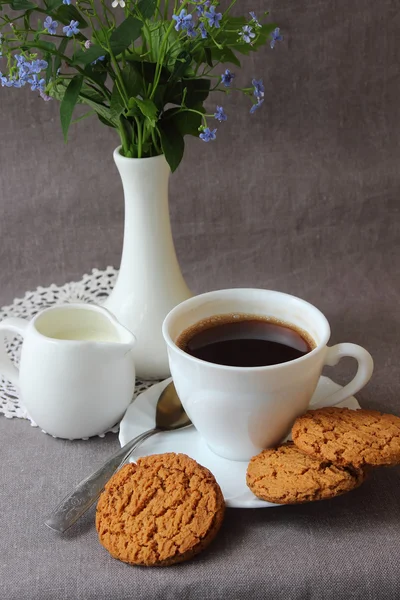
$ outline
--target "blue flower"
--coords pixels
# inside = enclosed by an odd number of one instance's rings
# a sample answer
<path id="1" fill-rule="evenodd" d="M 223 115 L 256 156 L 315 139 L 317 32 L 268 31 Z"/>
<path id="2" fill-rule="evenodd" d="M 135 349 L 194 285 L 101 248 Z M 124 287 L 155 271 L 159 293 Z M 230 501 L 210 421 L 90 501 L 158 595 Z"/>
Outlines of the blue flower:
<path id="1" fill-rule="evenodd" d="M 105 59 L 105 55 L 103 56 L 101 56 L 94 60 L 91 64 L 91 65 L 95 65 L 99 62 L 97 61 L 104 61 Z"/>
<path id="2" fill-rule="evenodd" d="M 74 35 L 79 34 L 79 30 L 78 26 L 79 22 L 74 20 L 71 20 L 70 24 L 64 27 L 63 26 L 63 31 L 66 35 L 67 37 L 71 37 Z"/>
<path id="3" fill-rule="evenodd" d="M 204 8 L 209 7 L 211 3 L 211 0 L 206 0 L 205 2 L 201 2 L 201 0 L 196 8 L 196 9 L 199 15 L 203 15 L 204 13 Z"/>
<path id="4" fill-rule="evenodd" d="M 255 12 L 251 11 L 249 13 L 252 18 L 252 22 L 254 23 L 254 26 L 259 28 L 262 27 L 262 26 L 258 20 L 256 16 Z"/>
<path id="5" fill-rule="evenodd" d="M 63 0 L 63 4 L 68 5 L 72 4 L 71 3 L 71 0 Z"/>
<path id="6" fill-rule="evenodd" d="M 12 78 L 14 79 L 10 79 L 8 83 L 9 84 L 8 87 L 12 87 L 19 88 L 23 87 L 25 85 L 25 81 L 21 81 L 20 79 L 16 79 Z"/>
<path id="7" fill-rule="evenodd" d="M 253 31 L 252 27 L 248 25 L 244 26 L 243 25 L 242 31 L 238 33 L 246 43 L 251 43 L 251 40 L 256 37 L 256 35 Z"/>
<path id="8" fill-rule="evenodd" d="M 199 26 L 199 29 L 201 33 L 201 37 L 204 39 L 208 37 L 208 35 L 207 31 L 203 22 L 201 22 Z"/>
<path id="9" fill-rule="evenodd" d="M 219 22 L 222 18 L 222 13 L 216 13 L 215 10 L 216 10 L 215 6 L 211 6 L 209 10 L 209 12 L 205 12 L 204 15 L 209 21 L 209 25 L 212 27 L 220 28 L 220 24 Z"/>
<path id="10" fill-rule="evenodd" d="M 270 43 L 270 47 L 273 49 L 274 48 L 277 41 L 283 41 L 283 37 L 280 33 L 280 29 L 278 26 L 272 33 L 271 35 L 272 39 Z"/>
<path id="11" fill-rule="evenodd" d="M 48 62 L 44 60 L 34 60 L 36 61 L 32 61 L 30 68 L 31 69 L 31 73 L 37 73 L 37 74 L 44 70 L 48 68 Z"/>
<path id="12" fill-rule="evenodd" d="M 47 95 L 42 89 L 40 89 L 39 93 L 42 99 L 47 102 L 53 99 L 52 97 Z"/>
<path id="13" fill-rule="evenodd" d="M 8 81 L 7 77 L 5 76 L 0 72 L 0 82 L 2 87 L 6 86 L 6 85 Z"/>
<path id="14" fill-rule="evenodd" d="M 254 114 L 257 109 L 264 103 L 264 99 L 258 98 L 258 102 L 251 107 L 250 112 L 252 114 Z"/>
<path id="15" fill-rule="evenodd" d="M 19 67 L 26 62 L 26 60 L 24 56 L 20 55 L 15 55 L 14 57 L 16 61 L 18 67 Z"/>
<path id="16" fill-rule="evenodd" d="M 176 21 L 175 30 L 178 31 L 182 28 L 183 29 L 187 29 L 189 25 L 189 23 L 192 19 L 192 15 L 190 14 L 188 15 L 186 10 L 182 9 L 179 15 L 173 15 L 172 18 Z"/>
<path id="17" fill-rule="evenodd" d="M 44 26 L 47 30 L 50 35 L 55 35 L 57 30 L 58 24 L 58 22 L 52 20 L 51 16 L 47 16 L 44 22 Z"/>
<path id="18" fill-rule="evenodd" d="M 30 79 L 31 89 L 33 91 L 40 90 L 44 90 L 45 84 L 45 79 L 38 80 L 38 78 L 36 74 Z"/>
<path id="19" fill-rule="evenodd" d="M 212 132 L 208 127 L 204 129 L 204 131 L 198 136 L 205 142 L 207 142 L 212 141 L 216 139 L 216 135 L 217 129 L 212 130 Z"/>
<path id="20" fill-rule="evenodd" d="M 221 122 L 224 121 L 226 121 L 228 117 L 227 117 L 222 106 L 218 106 L 216 107 L 216 111 L 214 114 L 215 119 Z"/>
<path id="21" fill-rule="evenodd" d="M 226 70 L 221 76 L 221 80 L 225 87 L 230 87 L 234 78 L 235 78 L 235 74 L 233 73 L 228 69 L 226 69 Z"/>
<path id="22" fill-rule="evenodd" d="M 196 31 L 192 22 L 189 22 L 188 26 L 186 27 L 185 28 L 188 37 L 196 37 L 198 34 L 198 32 Z"/>
<path id="23" fill-rule="evenodd" d="M 258 100 L 264 97 L 265 88 L 263 84 L 263 80 L 262 79 L 258 80 L 254 79 L 252 80 L 252 84 L 254 87 L 254 95 L 257 99 Z"/>

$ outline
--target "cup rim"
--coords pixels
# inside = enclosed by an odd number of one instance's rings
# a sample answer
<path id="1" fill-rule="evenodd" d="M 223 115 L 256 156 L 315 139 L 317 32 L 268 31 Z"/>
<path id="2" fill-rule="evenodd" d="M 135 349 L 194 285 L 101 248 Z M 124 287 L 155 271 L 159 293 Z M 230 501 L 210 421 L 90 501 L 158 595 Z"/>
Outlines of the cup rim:
<path id="1" fill-rule="evenodd" d="M 185 300 L 176 306 L 168 313 L 163 322 L 162 329 L 162 333 L 167 346 L 191 362 L 197 364 L 206 365 L 210 368 L 230 372 L 234 371 L 244 373 L 258 372 L 284 369 L 294 365 L 300 364 L 319 353 L 328 343 L 331 333 L 329 322 L 325 316 L 316 306 L 305 300 L 291 294 L 274 290 L 259 288 L 225 288 L 227 289 L 215 290 L 197 295 Z M 271 293 L 286 298 L 294 299 L 317 313 L 325 326 L 325 332 L 321 337 L 320 342 L 316 344 L 315 348 L 306 354 L 296 359 L 274 365 L 270 365 L 250 367 L 241 367 L 212 363 L 192 356 L 181 349 L 177 345 L 172 339 L 169 330 L 171 323 L 178 314 L 185 308 L 189 310 L 192 305 L 197 305 L 199 299 L 206 301 L 231 292 L 239 293 L 244 292 L 254 292 Z"/>

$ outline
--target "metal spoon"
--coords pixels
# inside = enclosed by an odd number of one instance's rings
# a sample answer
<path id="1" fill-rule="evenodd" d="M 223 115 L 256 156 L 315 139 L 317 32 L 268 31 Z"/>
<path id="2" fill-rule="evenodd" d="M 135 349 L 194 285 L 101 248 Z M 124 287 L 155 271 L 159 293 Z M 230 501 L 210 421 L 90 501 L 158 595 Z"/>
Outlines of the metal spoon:
<path id="1" fill-rule="evenodd" d="M 56 531 L 63 533 L 77 521 L 92 505 L 99 497 L 106 483 L 111 477 L 128 459 L 131 454 L 147 439 L 157 433 L 164 431 L 171 431 L 189 426 L 191 422 L 183 408 L 172 381 L 163 391 L 158 400 L 156 410 L 156 425 L 153 429 L 146 431 L 129 442 L 114 454 L 96 471 L 80 482 L 72 493 L 68 494 L 54 510 L 45 522 L 48 527 Z"/>

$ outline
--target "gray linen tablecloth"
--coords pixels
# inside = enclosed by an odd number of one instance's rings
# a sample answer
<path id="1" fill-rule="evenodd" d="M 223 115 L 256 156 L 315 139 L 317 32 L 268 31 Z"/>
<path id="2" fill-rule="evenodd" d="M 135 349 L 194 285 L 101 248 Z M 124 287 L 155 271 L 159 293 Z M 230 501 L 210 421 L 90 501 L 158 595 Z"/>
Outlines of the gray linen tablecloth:
<path id="1" fill-rule="evenodd" d="M 269 8 L 285 34 L 285 42 L 245 59 L 246 68 L 237 79 L 244 84 L 249 77 L 265 78 L 266 100 L 263 109 L 250 117 L 246 101 L 231 97 L 222 100 L 230 119 L 218 127 L 218 141 L 207 145 L 189 139 L 185 160 L 171 182 L 171 217 L 178 254 L 188 283 L 195 292 L 231 286 L 256 286 L 282 290 L 304 297 L 326 312 L 333 328 L 332 342 L 351 341 L 367 346 L 377 363 L 372 381 L 357 397 L 363 406 L 400 414 L 399 322 L 400 72 L 400 17 L 398 0 L 321 0 L 312 3 L 306 0 L 241 0 L 240 6 L 257 12 Z M 42 521 L 60 498 L 119 446 L 116 434 L 83 442 L 58 441 L 31 427 L 27 421 L 0 417 L 0 596 L 2 600 L 167 599 L 209 599 L 270 598 L 274 600 L 391 599 L 400 598 L 400 468 L 377 470 L 359 490 L 332 501 L 266 510 L 228 510 L 222 530 L 210 549 L 188 564 L 157 570 L 129 567 L 110 558 L 97 541 L 92 510 L 73 530 L 61 537 L 46 529 Z M 29 288 L 72 280 L 94 267 L 118 265 L 122 240 L 122 190 L 110 153 L 117 144 L 112 132 L 87 120 L 72 130 L 69 145 L 62 144 L 56 103 L 44 103 L 28 90 L 0 89 L 0 134 L 0 304 L 6 304 Z M 353 373 L 351 360 L 333 371 L 335 379 L 342 383 Z"/>

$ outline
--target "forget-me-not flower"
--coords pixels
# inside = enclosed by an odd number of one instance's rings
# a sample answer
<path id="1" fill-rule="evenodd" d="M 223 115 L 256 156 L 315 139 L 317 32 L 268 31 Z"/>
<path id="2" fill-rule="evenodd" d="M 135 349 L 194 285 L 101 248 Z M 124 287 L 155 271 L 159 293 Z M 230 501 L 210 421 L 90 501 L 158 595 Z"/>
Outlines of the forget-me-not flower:
<path id="1" fill-rule="evenodd" d="M 262 26 L 258 20 L 256 16 L 255 12 L 251 11 L 249 13 L 252 18 L 252 22 L 253 22 L 255 27 L 259 28 L 263 27 Z"/>
<path id="2" fill-rule="evenodd" d="M 234 78 L 235 78 L 235 74 L 233 73 L 228 69 L 226 69 L 224 73 L 221 76 L 221 80 L 225 87 L 230 87 Z"/>
<path id="3" fill-rule="evenodd" d="M 175 30 L 178 31 L 182 28 L 183 29 L 187 29 L 189 26 L 190 21 L 192 21 L 192 16 L 190 13 L 188 16 L 186 9 L 182 9 L 179 15 L 172 15 L 172 19 L 176 21 Z"/>
<path id="4" fill-rule="evenodd" d="M 63 0 L 63 4 L 65 5 L 69 5 L 71 4 L 71 0 Z"/>
<path id="5" fill-rule="evenodd" d="M 215 119 L 221 122 L 224 121 L 226 121 L 228 117 L 227 116 L 222 106 L 218 106 L 216 107 L 216 111 L 214 114 Z"/>
<path id="6" fill-rule="evenodd" d="M 251 107 L 250 112 L 252 114 L 254 114 L 257 109 L 264 103 L 264 99 L 262 98 L 258 98 L 258 102 Z"/>
<path id="7" fill-rule="evenodd" d="M 217 13 L 215 12 L 216 10 L 215 6 L 211 6 L 208 12 L 205 12 L 204 15 L 208 20 L 211 27 L 215 26 L 213 27 L 219 28 L 220 26 L 220 22 L 222 18 L 222 13 Z"/>
<path id="8" fill-rule="evenodd" d="M 204 131 L 198 136 L 205 142 L 207 142 L 212 141 L 216 139 L 216 135 L 217 129 L 211 130 L 208 127 L 204 129 Z"/>
<path id="9" fill-rule="evenodd" d="M 273 49 L 274 48 L 277 41 L 283 41 L 283 37 L 280 33 L 280 29 L 278 26 L 272 33 L 271 35 L 272 39 L 270 43 L 270 47 Z"/>
<path id="10" fill-rule="evenodd" d="M 92 45 L 92 42 L 90 40 L 86 40 L 84 44 L 85 49 L 89 49 Z"/>
<path id="11" fill-rule="evenodd" d="M 252 80 L 252 84 L 254 87 L 254 95 L 257 99 L 258 100 L 264 97 L 265 88 L 263 84 L 263 80 L 262 79 L 258 80 L 254 79 Z"/>
<path id="12" fill-rule="evenodd" d="M 205 26 L 203 22 L 201 22 L 199 26 L 200 34 L 201 32 L 201 37 L 204 39 L 208 37 L 208 34 Z"/>
<path id="13" fill-rule="evenodd" d="M 71 20 L 70 24 L 64 27 L 63 26 L 63 31 L 66 35 L 67 37 L 71 37 L 74 35 L 79 34 L 79 27 L 78 29 L 79 22 L 74 20 Z"/>
<path id="14" fill-rule="evenodd" d="M 43 91 L 45 86 L 45 79 L 43 79 L 39 80 L 37 74 L 33 75 L 30 81 L 32 91 L 41 90 Z"/>
<path id="15" fill-rule="evenodd" d="M 48 32 L 51 35 L 55 35 L 57 31 L 58 23 L 58 22 L 54 20 L 54 22 L 51 17 L 52 16 L 47 16 L 44 22 L 44 27 Z"/>
<path id="16" fill-rule="evenodd" d="M 253 39 L 257 36 L 254 32 L 252 27 L 248 25 L 243 26 L 243 27 L 241 32 L 239 32 L 239 36 L 243 38 L 241 39 L 247 43 L 251 43 L 252 39 Z"/>
<path id="17" fill-rule="evenodd" d="M 39 59 L 37 60 L 32 61 L 31 66 L 31 72 L 34 73 L 39 73 L 44 70 L 48 68 L 48 62 L 44 60 Z"/>
<path id="18" fill-rule="evenodd" d="M 39 92 L 40 95 L 43 100 L 47 102 L 48 101 L 53 100 L 53 98 L 45 93 L 42 89 Z"/>
<path id="19" fill-rule="evenodd" d="M 195 37 L 199 34 L 198 33 L 195 29 L 193 23 L 189 21 L 189 23 L 187 27 L 185 27 L 186 32 L 189 38 L 190 37 Z"/>

